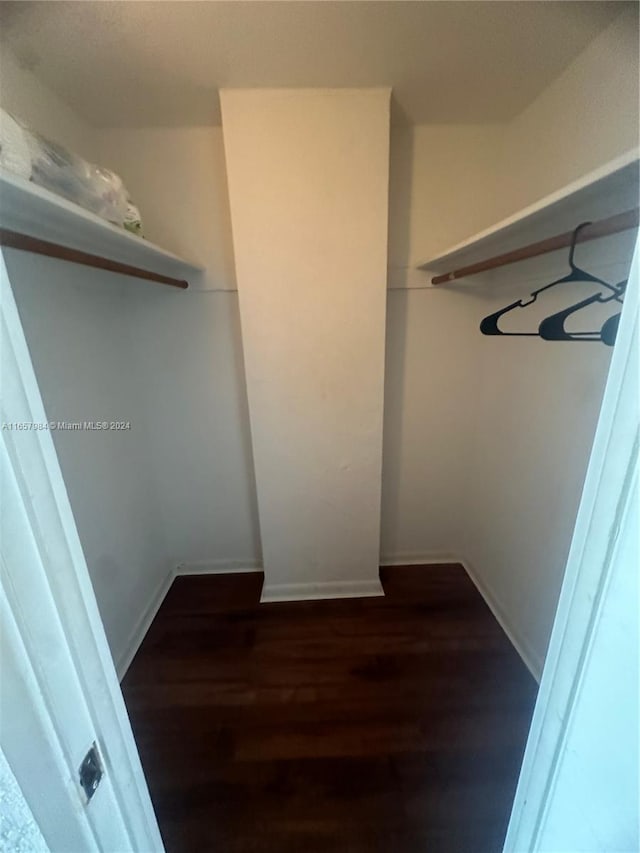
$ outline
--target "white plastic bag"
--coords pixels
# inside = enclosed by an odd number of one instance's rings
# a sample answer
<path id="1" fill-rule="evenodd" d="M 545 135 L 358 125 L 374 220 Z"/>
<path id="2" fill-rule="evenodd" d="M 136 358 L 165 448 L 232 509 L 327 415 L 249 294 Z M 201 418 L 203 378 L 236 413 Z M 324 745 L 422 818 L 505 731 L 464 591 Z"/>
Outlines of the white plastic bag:
<path id="1" fill-rule="evenodd" d="M 110 170 L 94 165 L 66 148 L 23 126 L 2 109 L 0 113 L 0 165 L 65 198 L 109 221 L 124 228 L 129 208 L 129 197 L 121 178 Z"/>
<path id="2" fill-rule="evenodd" d="M 123 226 L 126 216 L 128 199 L 126 190 L 120 177 L 109 170 L 92 164 L 61 146 L 32 131 L 29 136 L 32 172 L 31 177 L 32 181 L 76 203 L 86 209 L 113 223 Z"/>
<path id="3" fill-rule="evenodd" d="M 140 212 L 136 205 L 129 200 L 127 212 L 124 223 L 124 228 L 129 231 L 139 236 L 143 236 L 143 232 L 141 216 Z"/>
<path id="4" fill-rule="evenodd" d="M 0 166 L 17 175 L 28 180 L 31 176 L 31 154 L 28 136 L 28 132 L 8 113 L 0 109 Z"/>

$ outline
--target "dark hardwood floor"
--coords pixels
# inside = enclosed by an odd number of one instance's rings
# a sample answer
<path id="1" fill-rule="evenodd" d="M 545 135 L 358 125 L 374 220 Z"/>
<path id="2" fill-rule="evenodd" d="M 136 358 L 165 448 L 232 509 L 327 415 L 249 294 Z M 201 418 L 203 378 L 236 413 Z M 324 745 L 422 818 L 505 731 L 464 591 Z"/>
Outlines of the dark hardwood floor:
<path id="1" fill-rule="evenodd" d="M 258 605 L 262 574 L 180 577 L 174 583 L 124 681 L 124 695 L 168 853 L 474 853 L 501 850 L 537 687 L 461 566 L 446 565 L 381 569 L 386 598 Z"/>

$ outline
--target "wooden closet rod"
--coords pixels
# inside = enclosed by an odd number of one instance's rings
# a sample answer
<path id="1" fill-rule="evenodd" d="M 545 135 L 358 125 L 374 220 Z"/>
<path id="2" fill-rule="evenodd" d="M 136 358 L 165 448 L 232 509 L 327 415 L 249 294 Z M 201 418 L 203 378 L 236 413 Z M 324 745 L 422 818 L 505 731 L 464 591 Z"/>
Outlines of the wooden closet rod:
<path id="1" fill-rule="evenodd" d="M 571 246 L 574 231 L 569 231 L 500 255 L 459 268 L 451 272 L 435 276 L 431 280 L 431 284 L 436 285 L 497 268 L 520 261 Z M 636 208 L 590 224 L 581 229 L 577 236 L 576 243 L 582 243 L 638 227 L 640 223 L 640 208 Z"/>
<path id="2" fill-rule="evenodd" d="M 20 250 L 43 255 L 94 268 L 106 270 L 183 289 L 189 288 L 186 280 L 170 277 L 134 266 L 125 264 L 96 255 L 80 251 L 63 245 L 42 240 L 31 236 L 5 229 L 0 229 L 0 245 Z"/>

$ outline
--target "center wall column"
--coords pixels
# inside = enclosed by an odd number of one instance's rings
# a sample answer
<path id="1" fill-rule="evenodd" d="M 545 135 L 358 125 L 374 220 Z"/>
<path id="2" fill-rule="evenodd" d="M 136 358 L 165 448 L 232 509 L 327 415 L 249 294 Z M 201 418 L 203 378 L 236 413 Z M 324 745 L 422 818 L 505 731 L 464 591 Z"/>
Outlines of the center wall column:
<path id="1" fill-rule="evenodd" d="M 382 594 L 378 573 L 380 516 L 387 252 L 390 89 L 274 90 L 222 90 L 221 99 L 235 257 L 265 575 L 264 600 Z"/>

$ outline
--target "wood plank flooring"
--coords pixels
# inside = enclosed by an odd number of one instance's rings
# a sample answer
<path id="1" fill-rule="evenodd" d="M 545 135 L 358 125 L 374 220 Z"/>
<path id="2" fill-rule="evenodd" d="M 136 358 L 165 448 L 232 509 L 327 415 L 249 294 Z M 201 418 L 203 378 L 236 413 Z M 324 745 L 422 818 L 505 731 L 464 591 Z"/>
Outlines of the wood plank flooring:
<path id="1" fill-rule="evenodd" d="M 258 605 L 263 574 L 180 577 L 175 581 L 122 685 L 167 853 L 488 853 L 501 850 L 536 694 L 535 683 L 460 565 L 382 568 L 385 598 Z"/>

